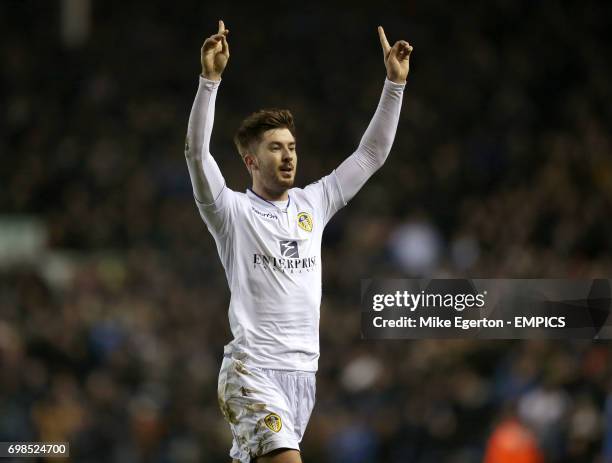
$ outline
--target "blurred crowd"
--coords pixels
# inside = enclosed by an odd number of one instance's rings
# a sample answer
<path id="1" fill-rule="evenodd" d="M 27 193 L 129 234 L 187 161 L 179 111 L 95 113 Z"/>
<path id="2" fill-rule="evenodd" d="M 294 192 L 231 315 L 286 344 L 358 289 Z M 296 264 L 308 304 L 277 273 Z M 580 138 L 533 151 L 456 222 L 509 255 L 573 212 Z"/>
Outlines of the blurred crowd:
<path id="1" fill-rule="evenodd" d="M 473 340 L 365 341 L 360 339 L 359 281 L 368 277 L 609 278 L 612 270 L 612 98 L 609 29 L 612 5 L 604 2 L 517 1 L 499 0 L 466 6 L 456 2 L 380 2 L 366 9 L 335 6 L 269 9 L 258 4 L 213 6 L 193 0 L 168 3 L 93 1 L 83 35 L 65 34 L 71 1 L 27 1 L 0 2 L 0 441 L 69 441 L 74 462 L 225 462 L 232 438 L 217 406 L 216 383 L 224 344 L 231 340 L 226 314 L 230 296 L 216 249 L 194 205 L 182 149 L 188 116 L 197 85 L 200 45 L 221 16 L 230 30 L 231 57 L 219 93 L 211 148 L 230 187 L 243 191 L 250 181 L 230 140 L 241 119 L 261 107 L 289 107 L 297 119 L 300 187 L 327 173 L 355 148 L 375 108 L 385 75 L 375 27 L 382 23 L 390 40 L 407 39 L 414 48 L 398 134 L 388 162 L 327 228 L 323 243 L 324 278 L 317 402 L 302 448 L 305 462 L 612 463 L 612 352 L 608 341 L 493 341 Z M 42 244 L 32 253 L 11 253 L 6 231 L 13 223 L 36 224 Z"/>

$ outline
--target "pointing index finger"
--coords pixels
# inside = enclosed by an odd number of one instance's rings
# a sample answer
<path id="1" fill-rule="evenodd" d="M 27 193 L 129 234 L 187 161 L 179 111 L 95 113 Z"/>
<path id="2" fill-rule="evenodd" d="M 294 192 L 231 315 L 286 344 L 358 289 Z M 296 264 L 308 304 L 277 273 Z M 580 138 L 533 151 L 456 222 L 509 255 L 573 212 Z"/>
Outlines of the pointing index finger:
<path id="1" fill-rule="evenodd" d="M 385 54 L 385 55 L 390 51 L 391 47 L 388 42 L 383 28 L 382 26 L 378 26 L 378 32 L 381 44 L 382 47 Z"/>
<path id="2" fill-rule="evenodd" d="M 218 23 L 218 34 L 222 34 L 225 30 L 225 26 L 223 20 L 219 20 Z"/>

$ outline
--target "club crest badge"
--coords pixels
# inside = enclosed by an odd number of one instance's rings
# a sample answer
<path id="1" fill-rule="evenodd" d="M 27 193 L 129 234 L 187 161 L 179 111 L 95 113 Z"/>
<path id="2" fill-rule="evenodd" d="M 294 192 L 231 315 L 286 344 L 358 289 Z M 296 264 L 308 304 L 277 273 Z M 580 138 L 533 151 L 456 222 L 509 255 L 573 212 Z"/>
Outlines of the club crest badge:
<path id="1" fill-rule="evenodd" d="M 305 212 L 300 212 L 297 217 L 298 221 L 298 226 L 304 230 L 308 232 L 312 232 L 313 226 L 313 222 L 312 217 L 309 213 Z"/>
<path id="2" fill-rule="evenodd" d="M 274 413 L 270 413 L 264 418 L 264 422 L 269 429 L 274 432 L 277 433 L 281 430 L 282 426 L 282 422 L 280 416 Z"/>

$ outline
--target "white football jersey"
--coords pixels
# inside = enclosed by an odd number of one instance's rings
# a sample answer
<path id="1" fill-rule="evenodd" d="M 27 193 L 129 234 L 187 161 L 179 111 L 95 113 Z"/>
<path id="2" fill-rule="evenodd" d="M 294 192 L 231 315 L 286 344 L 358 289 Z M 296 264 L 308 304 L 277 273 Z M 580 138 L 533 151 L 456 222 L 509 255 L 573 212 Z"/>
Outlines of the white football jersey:
<path id="1" fill-rule="evenodd" d="M 289 199 L 285 207 L 280 207 L 260 197 L 250 189 L 243 194 L 224 187 L 212 205 L 204 205 L 196 201 L 200 214 L 214 238 L 226 275 L 231 293 L 229 312 L 230 327 L 234 338 L 225 348 L 225 353 L 242 360 L 248 365 L 271 369 L 317 371 L 319 355 L 319 325 L 322 284 L 321 244 L 324 227 L 333 215 L 346 204 L 335 172 L 304 188 L 289 189 Z"/>
<path id="2" fill-rule="evenodd" d="M 216 95 L 220 82 L 200 78 L 198 90 L 190 115 L 185 148 L 185 155 L 198 209 L 215 240 L 231 292 L 229 312 L 230 325 L 234 338 L 225 348 L 226 353 L 250 366 L 273 369 L 316 371 L 319 357 L 319 319 L 322 283 L 321 242 L 324 227 L 333 215 L 350 200 L 385 161 L 391 149 L 399 119 L 404 85 L 386 79 L 377 109 L 356 150 L 329 175 L 308 186 L 289 190 L 289 201 L 280 207 L 258 196 L 254 192 L 238 193 L 227 188 L 219 167 L 208 150 L 213 123 Z"/>

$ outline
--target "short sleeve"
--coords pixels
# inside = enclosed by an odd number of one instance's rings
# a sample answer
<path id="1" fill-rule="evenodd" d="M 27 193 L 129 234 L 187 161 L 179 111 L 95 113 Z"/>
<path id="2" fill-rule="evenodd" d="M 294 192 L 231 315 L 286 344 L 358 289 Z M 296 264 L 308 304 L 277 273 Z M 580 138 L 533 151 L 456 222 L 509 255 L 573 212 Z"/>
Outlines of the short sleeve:
<path id="1" fill-rule="evenodd" d="M 308 198 L 319 210 L 325 225 L 331 219 L 336 212 L 346 205 L 338 179 L 335 170 L 332 173 L 324 177 L 319 180 L 308 185 L 303 189 Z"/>
<path id="2" fill-rule="evenodd" d="M 194 198 L 199 211 L 202 218 L 210 232 L 217 235 L 222 235 L 228 232 L 231 224 L 236 213 L 236 209 L 238 200 L 238 194 L 225 186 L 224 186 L 215 200 L 212 204 L 204 204 Z"/>

